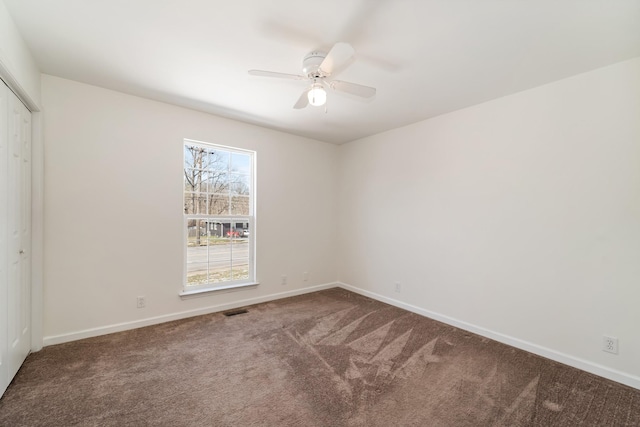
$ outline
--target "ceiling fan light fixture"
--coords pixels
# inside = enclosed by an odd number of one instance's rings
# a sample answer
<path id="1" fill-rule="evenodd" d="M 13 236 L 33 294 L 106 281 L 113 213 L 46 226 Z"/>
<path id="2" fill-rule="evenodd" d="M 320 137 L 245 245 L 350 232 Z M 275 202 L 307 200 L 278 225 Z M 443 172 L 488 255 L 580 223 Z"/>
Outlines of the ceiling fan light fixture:
<path id="1" fill-rule="evenodd" d="M 318 83 L 314 83 L 311 88 L 308 92 L 307 96 L 310 104 L 314 106 L 321 106 L 325 104 L 327 96 L 326 92 L 322 86 L 322 85 Z"/>

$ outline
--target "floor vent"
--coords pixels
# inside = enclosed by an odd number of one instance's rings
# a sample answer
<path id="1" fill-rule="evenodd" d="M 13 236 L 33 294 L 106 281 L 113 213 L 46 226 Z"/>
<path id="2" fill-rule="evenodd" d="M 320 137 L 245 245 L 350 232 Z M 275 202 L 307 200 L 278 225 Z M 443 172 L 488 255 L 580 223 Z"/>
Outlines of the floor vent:
<path id="1" fill-rule="evenodd" d="M 246 313 L 248 313 L 248 310 L 246 309 L 238 309 L 234 310 L 230 310 L 222 313 L 224 314 L 224 315 L 228 317 Z"/>

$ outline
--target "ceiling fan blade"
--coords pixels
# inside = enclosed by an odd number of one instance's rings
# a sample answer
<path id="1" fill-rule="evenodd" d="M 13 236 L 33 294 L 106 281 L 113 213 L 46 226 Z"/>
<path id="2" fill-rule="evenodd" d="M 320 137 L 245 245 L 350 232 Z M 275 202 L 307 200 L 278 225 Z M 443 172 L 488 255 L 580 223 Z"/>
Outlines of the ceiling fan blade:
<path id="1" fill-rule="evenodd" d="M 357 84 L 343 81 L 334 80 L 327 83 L 330 88 L 336 91 L 343 92 L 360 97 L 365 98 L 371 98 L 376 95 L 376 90 L 375 88 Z"/>
<path id="2" fill-rule="evenodd" d="M 305 90 L 301 95 L 298 100 L 295 104 L 293 108 L 296 109 L 301 109 L 306 108 L 309 102 L 308 99 L 308 90 Z"/>
<path id="3" fill-rule="evenodd" d="M 320 65 L 320 69 L 327 75 L 335 75 L 350 65 L 352 59 L 355 51 L 350 44 L 343 42 L 337 42 L 331 49 L 323 61 Z"/>
<path id="4" fill-rule="evenodd" d="M 253 76 L 270 77 L 289 79 L 298 80 L 304 80 L 308 79 L 305 76 L 276 72 L 260 70 L 249 70 L 248 73 Z"/>

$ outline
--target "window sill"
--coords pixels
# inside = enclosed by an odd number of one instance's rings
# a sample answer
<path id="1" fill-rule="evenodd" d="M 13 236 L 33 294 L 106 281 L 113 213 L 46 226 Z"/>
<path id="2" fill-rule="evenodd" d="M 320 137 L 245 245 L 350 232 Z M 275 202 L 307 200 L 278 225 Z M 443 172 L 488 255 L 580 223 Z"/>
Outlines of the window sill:
<path id="1" fill-rule="evenodd" d="M 229 285 L 219 286 L 208 288 L 202 288 L 190 290 L 184 290 L 179 293 L 180 298 L 186 298 L 192 296 L 201 295 L 209 293 L 213 293 L 221 291 L 226 291 L 244 288 L 249 287 L 254 287 L 258 285 L 258 282 L 248 282 L 250 283 L 233 284 Z"/>

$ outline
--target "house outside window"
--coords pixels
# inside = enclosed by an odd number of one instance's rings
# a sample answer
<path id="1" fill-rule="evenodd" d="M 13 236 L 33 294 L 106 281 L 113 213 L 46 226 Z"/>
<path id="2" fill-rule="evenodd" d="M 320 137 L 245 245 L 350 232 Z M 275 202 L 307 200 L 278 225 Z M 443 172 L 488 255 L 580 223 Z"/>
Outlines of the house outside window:
<path id="1" fill-rule="evenodd" d="M 185 260 L 184 293 L 230 288 L 255 284 L 255 215 L 254 211 L 255 189 L 255 152 L 241 149 L 189 140 L 184 140 L 184 210 Z"/>

